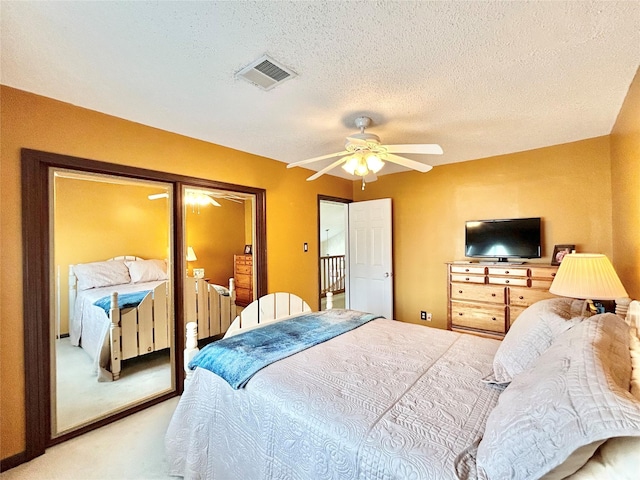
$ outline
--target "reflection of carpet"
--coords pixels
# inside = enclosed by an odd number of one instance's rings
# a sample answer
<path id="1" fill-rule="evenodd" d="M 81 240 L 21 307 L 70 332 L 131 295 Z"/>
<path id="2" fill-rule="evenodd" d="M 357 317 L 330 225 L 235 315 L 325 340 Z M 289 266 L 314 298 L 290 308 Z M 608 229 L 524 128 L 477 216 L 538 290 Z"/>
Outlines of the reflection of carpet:
<path id="1" fill-rule="evenodd" d="M 128 360 L 123 362 L 121 377 L 115 382 L 98 382 L 92 368 L 92 362 L 88 354 L 80 348 L 71 345 L 68 337 L 56 341 L 56 388 L 57 408 L 56 431 L 61 432 L 78 426 L 102 416 L 116 412 L 134 403 L 138 403 L 160 393 L 170 390 L 172 381 L 169 349 Z"/>

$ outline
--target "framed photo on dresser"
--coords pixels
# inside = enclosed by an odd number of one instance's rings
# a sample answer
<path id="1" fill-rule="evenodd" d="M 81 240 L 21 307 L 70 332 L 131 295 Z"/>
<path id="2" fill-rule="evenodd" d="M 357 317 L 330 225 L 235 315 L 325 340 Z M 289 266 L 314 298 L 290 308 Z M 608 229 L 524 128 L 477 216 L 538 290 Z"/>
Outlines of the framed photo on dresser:
<path id="1" fill-rule="evenodd" d="M 560 265 L 565 255 L 571 253 L 575 251 L 575 245 L 555 245 L 551 261 L 551 265 L 557 266 Z"/>

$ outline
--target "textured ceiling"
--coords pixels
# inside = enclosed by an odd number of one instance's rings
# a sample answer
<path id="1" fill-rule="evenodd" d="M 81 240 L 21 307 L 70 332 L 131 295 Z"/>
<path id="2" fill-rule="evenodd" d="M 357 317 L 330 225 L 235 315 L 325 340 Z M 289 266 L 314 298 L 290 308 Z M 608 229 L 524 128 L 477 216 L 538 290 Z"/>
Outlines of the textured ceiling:
<path id="1" fill-rule="evenodd" d="M 345 136 L 358 130 L 353 125 L 354 118 L 364 113 L 374 120 L 369 132 L 378 134 L 384 143 L 439 143 L 446 153 L 442 156 L 414 157 L 434 166 L 519 151 L 609 134 L 640 61 L 640 1 L 502 2 L 492 1 L 350 2 L 325 1 L 193 2 L 17 2 L 1 1 L 1 80 L 3 84 L 130 120 L 289 163 L 343 150 Z M 235 72 L 265 53 L 297 72 L 298 76 L 267 92 L 234 77 Z M 405 170 L 388 164 L 380 174 Z"/>

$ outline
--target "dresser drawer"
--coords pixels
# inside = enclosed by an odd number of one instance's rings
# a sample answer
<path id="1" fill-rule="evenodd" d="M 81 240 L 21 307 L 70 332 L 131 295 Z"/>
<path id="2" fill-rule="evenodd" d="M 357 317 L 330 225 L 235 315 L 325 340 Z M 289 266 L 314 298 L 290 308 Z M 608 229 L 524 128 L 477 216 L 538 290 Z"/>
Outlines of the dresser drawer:
<path id="1" fill-rule="evenodd" d="M 451 281 L 454 282 L 472 283 L 485 284 L 485 275 L 457 274 L 451 274 Z"/>
<path id="2" fill-rule="evenodd" d="M 252 267 L 250 266 L 238 264 L 236 266 L 236 274 L 247 275 L 252 275 Z"/>
<path id="3" fill-rule="evenodd" d="M 515 306 L 511 305 L 510 307 L 509 305 L 509 326 L 511 326 L 519 316 L 527 307 L 521 306 Z"/>
<path id="4" fill-rule="evenodd" d="M 452 325 L 456 326 L 490 331 L 500 333 L 505 333 L 505 307 L 500 307 L 482 306 L 470 303 L 460 302 L 455 301 L 451 303 L 451 309 Z"/>
<path id="5" fill-rule="evenodd" d="M 494 277 L 488 276 L 488 284 L 503 285 L 512 285 L 526 287 L 528 286 L 528 278 L 518 278 L 498 277 Z"/>
<path id="6" fill-rule="evenodd" d="M 502 304 L 506 302 L 505 291 L 504 287 L 495 286 L 479 285 L 468 283 L 451 283 L 451 298 L 458 300 L 471 300 L 494 303 L 498 303 Z"/>
<path id="7" fill-rule="evenodd" d="M 538 301 L 549 298 L 556 297 L 547 290 L 541 290 L 530 288 L 509 287 L 509 304 L 517 306 L 528 306 Z"/>
<path id="8" fill-rule="evenodd" d="M 550 287 L 552 283 L 552 280 L 538 279 L 531 279 L 530 284 L 531 287 L 533 288 L 545 290 L 549 290 Z"/>
<path id="9" fill-rule="evenodd" d="M 453 265 L 449 268 L 451 268 L 451 273 L 473 274 L 480 275 L 485 275 L 485 267 L 478 266 L 460 265 Z"/>
<path id="10" fill-rule="evenodd" d="M 252 289 L 246 288 L 236 288 L 236 303 L 237 305 L 245 307 L 253 301 L 253 294 Z"/>
<path id="11" fill-rule="evenodd" d="M 528 275 L 528 269 L 520 267 L 488 267 L 488 273 L 490 276 L 493 275 L 505 276 L 514 277 L 522 277 L 526 278 Z"/>
<path id="12" fill-rule="evenodd" d="M 542 267 L 529 267 L 530 272 L 530 276 L 533 278 L 547 280 L 551 282 L 555 277 L 557 271 L 557 267 L 552 267 L 548 268 Z"/>
<path id="13" fill-rule="evenodd" d="M 234 281 L 235 279 L 235 287 L 238 288 L 251 288 L 252 286 L 252 277 L 249 275 L 236 275 Z"/>

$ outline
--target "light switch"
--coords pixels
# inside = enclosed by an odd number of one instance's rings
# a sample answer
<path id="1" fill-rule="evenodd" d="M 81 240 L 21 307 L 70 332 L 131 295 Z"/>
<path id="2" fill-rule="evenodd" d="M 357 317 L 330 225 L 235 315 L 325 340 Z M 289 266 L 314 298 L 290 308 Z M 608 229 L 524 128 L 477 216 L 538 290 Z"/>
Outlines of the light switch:
<path id="1" fill-rule="evenodd" d="M 305 242 L 303 245 L 303 250 L 304 252 L 308 252 L 308 243 Z"/>

